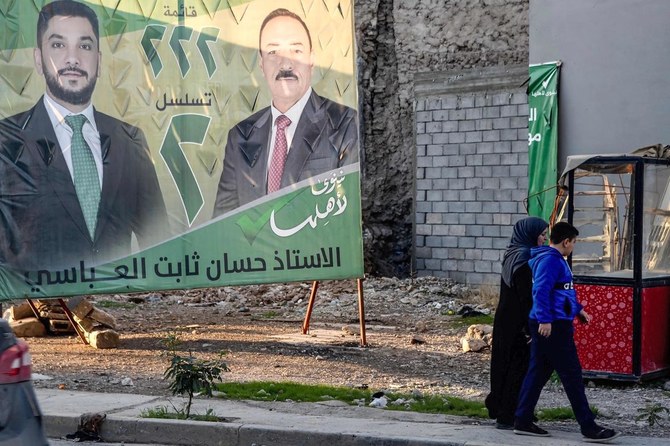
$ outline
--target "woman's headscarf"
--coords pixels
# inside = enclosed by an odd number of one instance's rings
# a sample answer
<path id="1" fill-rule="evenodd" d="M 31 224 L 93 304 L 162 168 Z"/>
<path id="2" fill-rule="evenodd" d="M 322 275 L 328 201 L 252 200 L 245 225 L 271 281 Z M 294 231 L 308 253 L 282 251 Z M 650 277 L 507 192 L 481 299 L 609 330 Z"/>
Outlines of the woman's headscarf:
<path id="1" fill-rule="evenodd" d="M 517 269 L 526 263 L 530 258 L 530 249 L 537 246 L 537 239 L 548 226 L 548 223 L 542 219 L 537 217 L 528 217 L 519 221 L 514 225 L 512 237 L 504 256 L 502 267 L 502 277 L 504 281 L 508 286 L 512 286 L 513 276 Z"/>

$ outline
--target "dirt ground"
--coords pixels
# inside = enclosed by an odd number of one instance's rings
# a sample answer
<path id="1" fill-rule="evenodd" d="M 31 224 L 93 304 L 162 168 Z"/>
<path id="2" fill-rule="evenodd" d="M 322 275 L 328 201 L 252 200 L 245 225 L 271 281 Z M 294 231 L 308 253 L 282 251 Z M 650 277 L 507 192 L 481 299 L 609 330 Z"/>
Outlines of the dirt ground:
<path id="1" fill-rule="evenodd" d="M 481 293 L 448 280 L 433 278 L 402 280 L 390 278 L 368 278 L 363 282 L 367 346 L 360 347 L 359 318 L 355 280 L 322 282 L 319 286 L 308 335 L 301 334 L 311 284 L 263 285 L 129 295 L 109 295 L 91 296 L 93 302 L 116 317 L 122 344 L 115 350 L 97 350 L 83 344 L 76 336 L 54 336 L 29 339 L 37 387 L 61 388 L 75 390 L 163 395 L 170 393 L 162 376 L 168 364 L 165 341 L 170 335 L 179 334 L 181 351 L 191 351 L 197 357 L 215 359 L 222 351 L 231 370 L 224 378 L 231 381 L 271 380 L 351 386 L 367 386 L 371 389 L 446 394 L 483 401 L 488 391 L 490 350 L 463 353 L 459 340 L 470 324 L 457 313 L 466 305 L 486 312 L 494 306 L 497 298 L 492 290 Z M 670 436 L 670 419 L 661 426 L 635 420 L 639 410 L 655 404 L 670 408 L 670 383 L 666 378 L 642 384 L 619 384 L 608 382 L 589 382 L 586 388 L 590 403 L 598 408 L 600 423 L 619 428 L 629 435 Z M 549 384 L 543 393 L 539 407 L 569 406 L 559 384 Z M 577 430 L 574 422 L 555 422 L 551 428 Z M 488 419 L 472 422 L 491 423 Z"/>

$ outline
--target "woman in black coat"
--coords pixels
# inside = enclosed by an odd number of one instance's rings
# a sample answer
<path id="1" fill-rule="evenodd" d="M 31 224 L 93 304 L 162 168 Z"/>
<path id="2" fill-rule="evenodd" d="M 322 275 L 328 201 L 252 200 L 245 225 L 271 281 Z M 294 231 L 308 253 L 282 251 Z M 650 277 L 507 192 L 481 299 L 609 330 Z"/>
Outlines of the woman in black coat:
<path id="1" fill-rule="evenodd" d="M 504 256 L 502 266 L 499 303 L 494 316 L 490 377 L 491 391 L 485 401 L 490 417 L 496 419 L 496 429 L 513 429 L 514 415 L 521 385 L 528 367 L 530 348 L 529 344 L 528 317 L 532 304 L 532 275 L 528 262 L 531 248 L 543 245 L 546 240 L 548 225 L 544 220 L 536 217 L 528 217 L 516 223 L 513 229 L 513 234 Z"/>

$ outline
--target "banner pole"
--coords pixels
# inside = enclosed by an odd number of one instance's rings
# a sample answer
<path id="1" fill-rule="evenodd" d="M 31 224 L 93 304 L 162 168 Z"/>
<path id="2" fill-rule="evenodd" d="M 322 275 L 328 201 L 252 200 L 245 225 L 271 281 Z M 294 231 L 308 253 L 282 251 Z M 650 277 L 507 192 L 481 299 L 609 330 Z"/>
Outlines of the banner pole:
<path id="1" fill-rule="evenodd" d="M 361 347 L 367 346 L 365 320 L 364 300 L 363 287 L 363 280 L 358 277 L 357 282 L 358 308 L 359 312 L 360 334 L 361 341 L 360 342 Z M 309 324 L 317 292 L 319 285 L 319 281 L 313 281 L 305 317 L 302 328 L 302 334 L 307 334 L 309 330 Z"/>
<path id="2" fill-rule="evenodd" d="M 358 296 L 359 318 L 360 323 L 361 345 L 363 347 L 367 346 L 365 321 L 364 308 L 363 285 L 362 286 L 363 280 L 360 278 L 357 279 Z"/>
<path id="3" fill-rule="evenodd" d="M 310 320 L 319 283 L 318 281 L 313 281 L 312 288 L 310 294 L 309 300 L 304 322 L 302 328 L 302 334 L 307 334 L 309 327 Z"/>

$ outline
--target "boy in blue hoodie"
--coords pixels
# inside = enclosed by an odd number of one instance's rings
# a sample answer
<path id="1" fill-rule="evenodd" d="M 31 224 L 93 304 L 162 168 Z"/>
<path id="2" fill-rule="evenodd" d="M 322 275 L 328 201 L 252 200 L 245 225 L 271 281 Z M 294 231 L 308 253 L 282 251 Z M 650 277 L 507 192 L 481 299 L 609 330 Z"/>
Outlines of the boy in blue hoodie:
<path id="1" fill-rule="evenodd" d="M 542 389 L 554 370 L 557 372 L 581 429 L 585 441 L 601 443 L 609 442 L 621 434 L 611 429 L 604 428 L 595 423 L 595 417 L 590 408 L 584 390 L 582 371 L 573 337 L 573 321 L 576 316 L 583 323 L 588 323 L 591 319 L 578 301 L 573 285 L 572 272 L 565 258 L 571 254 L 577 239 L 578 229 L 566 222 L 560 222 L 551 227 L 550 245 L 532 248 L 529 263 L 532 271 L 533 283 L 532 292 L 533 304 L 529 317 L 529 326 L 531 337 L 531 347 L 529 367 L 522 386 L 516 411 L 514 433 L 521 435 L 546 436 L 550 434 L 533 423 L 534 411 Z"/>

